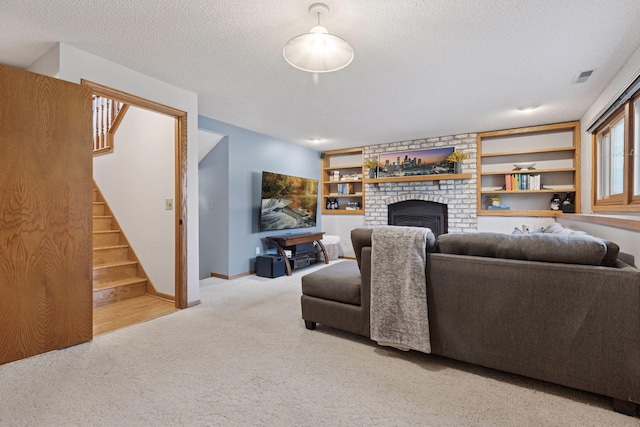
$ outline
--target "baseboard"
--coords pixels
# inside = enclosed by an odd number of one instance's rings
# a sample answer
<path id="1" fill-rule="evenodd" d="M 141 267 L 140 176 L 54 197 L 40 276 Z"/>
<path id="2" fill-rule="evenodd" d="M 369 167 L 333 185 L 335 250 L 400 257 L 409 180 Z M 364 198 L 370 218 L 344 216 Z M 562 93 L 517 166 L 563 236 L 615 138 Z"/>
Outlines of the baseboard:
<path id="1" fill-rule="evenodd" d="M 193 301 L 188 303 L 187 306 L 187 308 L 190 308 L 195 306 L 201 304 L 201 300 L 198 299 L 198 300 Z"/>
<path id="2" fill-rule="evenodd" d="M 175 297 L 172 295 L 156 292 L 155 296 L 156 296 L 163 299 L 169 300 L 175 302 Z"/>
<path id="3" fill-rule="evenodd" d="M 216 273 L 211 272 L 209 276 L 228 280 L 233 280 L 242 277 L 250 275 L 255 273 L 256 272 L 252 270 L 252 271 L 237 274 L 233 275 L 224 275 Z"/>
<path id="4" fill-rule="evenodd" d="M 356 260 L 356 257 L 348 256 L 340 256 L 339 258 L 350 260 Z"/>

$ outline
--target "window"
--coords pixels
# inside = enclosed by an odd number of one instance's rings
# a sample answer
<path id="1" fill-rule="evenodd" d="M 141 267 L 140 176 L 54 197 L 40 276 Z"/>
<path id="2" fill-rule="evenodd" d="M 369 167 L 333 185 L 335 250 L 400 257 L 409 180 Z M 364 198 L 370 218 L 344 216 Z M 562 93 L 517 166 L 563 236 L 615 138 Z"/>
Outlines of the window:
<path id="1" fill-rule="evenodd" d="M 633 149 L 632 153 L 633 165 L 633 194 L 634 198 L 640 197 L 640 98 L 633 103 L 634 118 Z"/>
<path id="2" fill-rule="evenodd" d="M 593 131 L 594 171 L 594 187 L 593 210 L 598 211 L 623 212 L 635 211 L 640 212 L 640 91 L 623 104 Z"/>

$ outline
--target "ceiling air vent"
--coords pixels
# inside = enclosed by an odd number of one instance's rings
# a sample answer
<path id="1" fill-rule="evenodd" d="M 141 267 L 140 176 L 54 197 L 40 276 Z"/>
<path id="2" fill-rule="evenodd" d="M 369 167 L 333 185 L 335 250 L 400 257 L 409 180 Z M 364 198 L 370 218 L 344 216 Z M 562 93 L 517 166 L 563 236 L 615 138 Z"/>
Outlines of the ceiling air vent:
<path id="1" fill-rule="evenodd" d="M 578 73 L 574 78 L 572 82 L 573 84 L 586 82 L 588 79 L 592 74 L 594 70 L 590 70 L 586 71 L 583 71 Z"/>

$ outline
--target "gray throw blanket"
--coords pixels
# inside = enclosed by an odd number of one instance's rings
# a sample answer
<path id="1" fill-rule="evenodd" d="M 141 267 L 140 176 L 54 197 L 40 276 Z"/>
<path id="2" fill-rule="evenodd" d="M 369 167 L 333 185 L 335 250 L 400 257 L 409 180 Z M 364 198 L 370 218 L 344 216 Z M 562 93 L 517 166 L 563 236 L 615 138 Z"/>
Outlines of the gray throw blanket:
<path id="1" fill-rule="evenodd" d="M 426 246 L 428 238 L 435 239 L 430 229 L 418 227 L 384 226 L 375 228 L 372 233 L 371 302 L 370 309 L 371 339 L 382 345 L 391 346 L 404 350 L 414 349 L 426 353 L 431 353 L 426 291 Z"/>

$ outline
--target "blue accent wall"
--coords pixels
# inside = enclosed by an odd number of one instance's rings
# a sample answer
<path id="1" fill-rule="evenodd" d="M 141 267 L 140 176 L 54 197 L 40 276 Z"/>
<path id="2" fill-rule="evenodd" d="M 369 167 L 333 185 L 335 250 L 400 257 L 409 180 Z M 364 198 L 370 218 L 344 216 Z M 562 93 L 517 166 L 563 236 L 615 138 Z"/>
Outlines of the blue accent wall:
<path id="1" fill-rule="evenodd" d="M 216 273 L 231 276 L 253 271 L 256 256 L 255 248 L 260 247 L 262 253 L 275 253 L 274 249 L 266 244 L 264 238 L 269 235 L 289 233 L 293 234 L 321 230 L 321 216 L 319 211 L 317 216 L 318 220 L 316 227 L 278 232 L 259 232 L 259 212 L 261 200 L 261 176 L 263 171 L 273 172 L 320 180 L 320 167 L 319 152 L 314 150 L 203 116 L 199 116 L 199 128 L 225 135 L 228 149 L 227 162 L 227 180 L 221 180 L 220 185 L 228 185 L 227 216 L 220 215 L 220 223 L 206 227 L 200 226 L 200 238 L 211 239 L 225 238 L 228 243 L 228 251 L 226 255 L 227 271 L 212 271 Z M 217 146 L 207 156 L 224 157 L 223 153 L 214 153 Z M 201 241 L 201 251 L 206 244 Z"/>
<path id="2" fill-rule="evenodd" d="M 229 202 L 229 144 L 228 139 L 226 135 L 200 162 L 198 167 L 199 179 L 199 273 L 200 280 L 209 277 L 212 272 L 227 274 L 228 268 L 229 240 L 229 212 L 228 208 Z"/>

